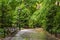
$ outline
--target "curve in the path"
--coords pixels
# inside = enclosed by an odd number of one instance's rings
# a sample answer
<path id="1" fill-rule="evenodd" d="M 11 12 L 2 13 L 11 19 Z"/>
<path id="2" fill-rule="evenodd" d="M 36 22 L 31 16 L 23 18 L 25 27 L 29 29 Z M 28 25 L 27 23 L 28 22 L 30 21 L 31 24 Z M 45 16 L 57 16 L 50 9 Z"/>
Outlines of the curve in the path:
<path id="1" fill-rule="evenodd" d="M 45 33 L 44 31 L 37 31 L 41 29 L 36 29 L 38 30 L 34 29 L 23 29 L 25 30 L 20 30 L 15 36 L 10 39 L 13 40 L 57 40 L 57 39 L 50 37 L 46 34 Z"/>

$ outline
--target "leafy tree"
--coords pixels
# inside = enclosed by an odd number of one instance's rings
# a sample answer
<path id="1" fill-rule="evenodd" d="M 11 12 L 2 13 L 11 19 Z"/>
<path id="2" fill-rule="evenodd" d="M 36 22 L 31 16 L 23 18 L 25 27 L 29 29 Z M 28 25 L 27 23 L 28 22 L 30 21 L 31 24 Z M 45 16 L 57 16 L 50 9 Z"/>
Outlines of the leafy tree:
<path id="1" fill-rule="evenodd" d="M 60 19 L 59 18 L 60 17 L 60 11 L 59 10 L 60 9 L 60 5 L 59 5 L 60 0 L 30 0 L 30 1 L 29 0 L 0 0 L 0 25 L 1 27 L 11 27 L 14 26 L 15 27 L 16 26 L 16 27 L 25 27 L 27 26 L 32 28 L 36 26 L 38 26 L 44 28 L 46 30 L 50 32 L 54 32 L 55 33 L 55 32 L 60 32 L 59 29 L 60 29 L 59 25 L 60 26 Z M 49 2 L 47 3 L 47 2 Z M 57 3 L 56 2 L 57 2 Z M 56 4 L 55 4 L 56 3 Z M 18 25 L 17 25 L 18 24 Z"/>
<path id="2" fill-rule="evenodd" d="M 54 0 L 53 1 L 51 0 L 52 1 L 46 0 L 44 0 L 41 4 L 41 6 L 39 10 L 35 11 L 31 17 L 30 21 L 31 20 L 36 22 L 40 21 L 40 25 L 41 24 L 44 26 L 46 26 L 46 20 L 47 22 L 46 16 L 48 12 L 51 8 L 51 6 L 52 8 L 55 2 Z M 48 1 L 48 5 L 47 3 Z"/>

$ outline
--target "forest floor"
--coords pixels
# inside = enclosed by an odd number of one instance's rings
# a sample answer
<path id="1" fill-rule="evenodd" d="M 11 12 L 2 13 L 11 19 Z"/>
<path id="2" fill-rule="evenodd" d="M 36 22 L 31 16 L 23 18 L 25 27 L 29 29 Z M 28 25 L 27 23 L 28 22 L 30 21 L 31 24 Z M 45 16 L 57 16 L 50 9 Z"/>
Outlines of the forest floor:
<path id="1" fill-rule="evenodd" d="M 23 29 L 19 31 L 18 32 L 14 37 L 7 37 L 3 40 L 60 40 L 60 39 L 56 38 L 55 36 L 50 34 L 41 28 L 36 28 L 34 29 Z"/>

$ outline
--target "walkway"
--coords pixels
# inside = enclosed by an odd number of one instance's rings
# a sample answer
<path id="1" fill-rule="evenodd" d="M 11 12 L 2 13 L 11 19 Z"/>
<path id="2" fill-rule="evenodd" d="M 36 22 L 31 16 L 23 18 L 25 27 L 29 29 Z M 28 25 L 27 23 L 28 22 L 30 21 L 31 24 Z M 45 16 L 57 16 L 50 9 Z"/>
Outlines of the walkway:
<path id="1" fill-rule="evenodd" d="M 57 39 L 51 36 L 47 35 L 48 34 L 44 31 L 42 31 L 44 30 L 40 28 L 38 29 L 25 29 L 20 31 L 13 37 L 11 38 L 10 36 L 10 40 L 57 40 Z M 7 40 L 6 38 L 5 40 Z"/>

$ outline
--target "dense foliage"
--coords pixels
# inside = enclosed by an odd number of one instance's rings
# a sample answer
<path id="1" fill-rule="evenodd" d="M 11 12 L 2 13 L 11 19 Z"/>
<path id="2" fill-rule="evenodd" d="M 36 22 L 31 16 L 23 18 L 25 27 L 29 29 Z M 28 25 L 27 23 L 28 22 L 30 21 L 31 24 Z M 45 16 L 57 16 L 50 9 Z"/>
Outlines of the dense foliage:
<path id="1" fill-rule="evenodd" d="M 0 0 L 0 26 L 1 28 L 5 28 L 5 27 L 19 27 L 20 28 L 20 27 L 31 27 L 31 28 L 34 28 L 34 27 L 41 27 L 50 32 L 56 33 L 57 32 L 57 33 L 60 33 L 60 18 L 59 17 L 60 17 L 60 3 L 59 2 L 60 2 L 60 0 Z M 57 2 L 57 3 L 56 2 Z M 56 4 L 55 4 L 56 3 Z"/>
<path id="2" fill-rule="evenodd" d="M 57 4 L 55 4 L 56 2 L 56 0 L 55 1 L 53 0 L 49 1 L 51 0 L 45 0 L 47 1 L 44 0 L 41 4 L 41 6 L 39 10 L 35 11 L 31 17 L 30 22 L 31 20 L 30 26 L 34 27 L 33 24 L 39 22 L 39 23 L 41 26 L 42 27 L 46 30 L 50 32 L 51 33 L 60 33 L 59 29 L 60 30 L 59 26 L 60 28 L 59 24 L 60 25 L 59 17 L 60 13 L 59 8 L 60 10 L 59 1 L 57 0 Z M 48 2 L 48 3 L 47 4 L 47 2 Z"/>

